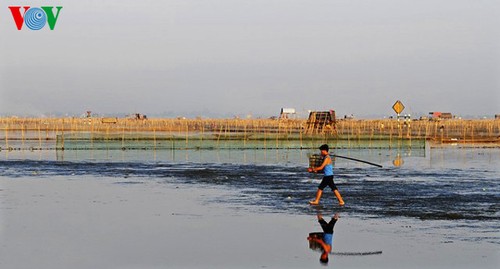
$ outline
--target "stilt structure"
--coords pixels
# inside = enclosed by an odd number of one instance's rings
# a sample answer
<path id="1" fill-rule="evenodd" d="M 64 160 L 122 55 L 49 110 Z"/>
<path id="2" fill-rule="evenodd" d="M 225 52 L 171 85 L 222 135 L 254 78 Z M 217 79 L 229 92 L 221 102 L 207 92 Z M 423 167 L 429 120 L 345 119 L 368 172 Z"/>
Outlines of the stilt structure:
<path id="1" fill-rule="evenodd" d="M 331 134 L 336 134 L 336 119 L 334 109 L 329 111 L 314 111 L 310 112 L 309 117 L 306 123 L 305 134 L 324 134 L 326 133 Z"/>

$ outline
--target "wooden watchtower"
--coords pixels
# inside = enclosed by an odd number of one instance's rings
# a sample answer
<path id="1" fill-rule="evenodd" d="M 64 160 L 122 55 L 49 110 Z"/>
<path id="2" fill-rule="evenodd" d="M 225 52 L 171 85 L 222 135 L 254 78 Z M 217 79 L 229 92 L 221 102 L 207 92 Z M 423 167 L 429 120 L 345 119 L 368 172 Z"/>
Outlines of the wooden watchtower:
<path id="1" fill-rule="evenodd" d="M 336 118 L 334 109 L 329 111 L 313 111 L 309 113 L 309 117 L 306 123 L 305 133 L 310 134 L 326 134 L 324 133 L 335 134 L 336 132 Z"/>

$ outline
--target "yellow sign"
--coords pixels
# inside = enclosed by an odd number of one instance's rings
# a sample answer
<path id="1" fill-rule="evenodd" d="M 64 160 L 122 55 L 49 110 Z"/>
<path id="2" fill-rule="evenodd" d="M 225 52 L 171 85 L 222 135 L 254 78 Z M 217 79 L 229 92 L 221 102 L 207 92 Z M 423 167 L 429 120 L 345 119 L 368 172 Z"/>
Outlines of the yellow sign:
<path id="1" fill-rule="evenodd" d="M 395 103 L 392 107 L 395 112 L 399 115 L 404 109 L 405 107 L 402 102 L 398 100 L 398 101 L 395 102 Z"/>

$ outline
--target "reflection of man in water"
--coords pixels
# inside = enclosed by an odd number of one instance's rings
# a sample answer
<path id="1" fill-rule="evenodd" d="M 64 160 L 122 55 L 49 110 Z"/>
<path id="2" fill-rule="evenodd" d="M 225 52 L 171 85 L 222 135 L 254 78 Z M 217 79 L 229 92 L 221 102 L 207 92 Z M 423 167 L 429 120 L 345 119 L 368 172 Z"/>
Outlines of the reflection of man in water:
<path id="1" fill-rule="evenodd" d="M 320 258 L 320 263 L 327 264 L 329 260 L 327 255 L 331 252 L 333 245 L 333 239 L 334 227 L 336 222 L 339 218 L 339 214 L 337 212 L 328 223 L 324 220 L 321 214 L 317 214 L 318 221 L 323 229 L 323 233 L 311 233 L 307 239 L 311 242 L 317 243 L 321 247 L 322 251 Z"/>

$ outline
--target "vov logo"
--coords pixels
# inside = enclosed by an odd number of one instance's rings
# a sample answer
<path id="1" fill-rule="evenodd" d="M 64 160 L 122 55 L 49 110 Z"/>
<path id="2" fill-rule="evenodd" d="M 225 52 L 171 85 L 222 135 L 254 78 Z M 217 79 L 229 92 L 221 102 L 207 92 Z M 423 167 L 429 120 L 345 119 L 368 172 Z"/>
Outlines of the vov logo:
<path id="1" fill-rule="evenodd" d="M 9 6 L 9 7 L 18 30 L 21 30 L 24 24 L 31 30 L 39 30 L 43 28 L 48 23 L 50 30 L 54 30 L 54 28 L 58 19 L 62 6 L 57 6 L 55 14 L 53 13 L 54 7 L 52 6 L 33 7 L 27 6 Z M 25 9 L 22 15 L 21 8 Z"/>

